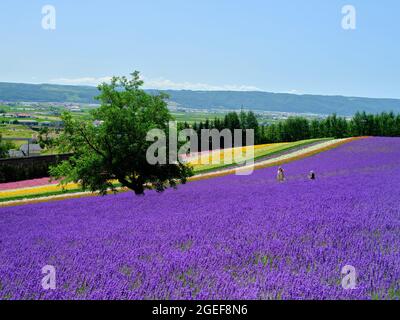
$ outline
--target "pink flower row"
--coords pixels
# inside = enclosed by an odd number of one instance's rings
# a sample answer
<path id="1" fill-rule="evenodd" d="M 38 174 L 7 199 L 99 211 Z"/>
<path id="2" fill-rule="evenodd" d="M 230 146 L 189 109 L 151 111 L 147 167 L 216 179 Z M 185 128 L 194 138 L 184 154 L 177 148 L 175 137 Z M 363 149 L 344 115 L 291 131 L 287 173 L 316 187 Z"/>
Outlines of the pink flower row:
<path id="1" fill-rule="evenodd" d="M 55 181 L 50 182 L 48 178 L 41 178 L 39 179 L 35 179 L 22 181 L 5 183 L 0 183 L 0 191 L 16 189 L 23 188 L 27 188 L 31 187 L 42 186 L 52 184 L 56 184 L 59 182 Z"/>

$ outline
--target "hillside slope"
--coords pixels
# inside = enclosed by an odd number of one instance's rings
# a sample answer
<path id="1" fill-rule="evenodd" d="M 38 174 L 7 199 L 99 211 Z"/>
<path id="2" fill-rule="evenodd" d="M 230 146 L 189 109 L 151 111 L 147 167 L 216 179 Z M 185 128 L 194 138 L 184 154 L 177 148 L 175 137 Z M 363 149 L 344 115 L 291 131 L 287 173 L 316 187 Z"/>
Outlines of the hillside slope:
<path id="1" fill-rule="evenodd" d="M 170 95 L 171 100 L 181 106 L 186 108 L 205 109 L 213 109 L 217 108 L 226 109 L 238 109 L 243 108 L 254 110 L 288 112 L 305 113 L 328 114 L 336 113 L 340 115 L 352 115 L 357 111 L 363 110 L 371 113 L 375 113 L 383 111 L 389 111 L 400 112 L 400 100 L 394 99 L 384 99 L 364 98 L 337 96 L 307 95 L 300 95 L 280 93 L 258 92 L 220 91 L 199 91 L 177 90 L 165 90 L 164 92 Z M 6 83 L 0 83 L 0 101 L 9 101 L 16 102 L 21 101 L 44 102 L 96 103 L 95 97 L 98 93 L 97 88 L 89 86 L 73 86 L 42 84 L 38 85 L 30 84 Z M 147 90 L 152 93 L 158 92 L 155 90 Z"/>

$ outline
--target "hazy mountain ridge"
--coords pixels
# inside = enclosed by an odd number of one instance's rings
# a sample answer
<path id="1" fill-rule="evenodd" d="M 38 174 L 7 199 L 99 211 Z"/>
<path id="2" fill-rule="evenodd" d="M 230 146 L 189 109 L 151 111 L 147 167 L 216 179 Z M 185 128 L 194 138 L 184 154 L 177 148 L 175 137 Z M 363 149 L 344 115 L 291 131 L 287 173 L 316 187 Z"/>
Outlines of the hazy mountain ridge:
<path id="1" fill-rule="evenodd" d="M 338 96 L 308 95 L 299 95 L 283 93 L 228 91 L 200 91 L 178 90 L 148 90 L 151 94 L 160 91 L 169 94 L 172 101 L 185 108 L 208 109 L 214 108 L 237 109 L 241 108 L 257 110 L 303 113 L 329 114 L 334 113 L 341 115 L 352 115 L 357 111 L 364 110 L 371 113 L 386 111 L 400 112 L 400 99 L 363 98 Z M 89 86 L 76 86 L 45 84 L 0 83 L 0 101 L 20 102 L 22 101 L 41 102 L 97 103 L 94 97 L 99 94 L 97 88 Z"/>
<path id="2" fill-rule="evenodd" d="M 95 103 L 94 97 L 99 94 L 96 87 L 84 86 L 52 85 L 54 84 L 33 84 L 11 83 L 0 83 L 0 101 L 21 102 L 62 102 L 85 103 Z"/>

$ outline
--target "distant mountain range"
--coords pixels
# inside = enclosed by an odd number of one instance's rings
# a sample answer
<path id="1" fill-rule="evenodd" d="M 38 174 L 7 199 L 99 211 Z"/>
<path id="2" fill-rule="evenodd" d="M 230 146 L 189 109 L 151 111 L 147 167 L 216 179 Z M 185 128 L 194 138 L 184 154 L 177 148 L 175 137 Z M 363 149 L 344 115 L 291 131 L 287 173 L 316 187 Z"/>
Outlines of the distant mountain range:
<path id="1" fill-rule="evenodd" d="M 282 93 L 227 91 L 200 91 L 178 90 L 165 90 L 164 92 L 170 95 L 170 100 L 183 108 L 204 109 L 238 109 L 243 108 L 252 110 L 323 114 L 353 115 L 357 111 L 364 111 L 372 113 L 377 113 L 383 111 L 389 111 L 400 112 L 400 99 L 388 99 L 314 95 L 299 95 Z M 0 83 L 0 101 L 21 102 L 60 102 L 83 103 L 96 103 L 95 96 L 99 94 L 97 88 L 89 86 L 73 86 L 46 84 L 36 85 L 32 84 Z M 152 94 L 159 90 L 147 90 Z"/>
<path id="2" fill-rule="evenodd" d="M 0 82 L 0 101 L 19 102 L 62 102 L 85 103 L 96 103 L 94 97 L 99 93 L 97 87 L 85 86 L 70 86 L 64 85 L 42 84 L 37 84 L 4 83 Z"/>

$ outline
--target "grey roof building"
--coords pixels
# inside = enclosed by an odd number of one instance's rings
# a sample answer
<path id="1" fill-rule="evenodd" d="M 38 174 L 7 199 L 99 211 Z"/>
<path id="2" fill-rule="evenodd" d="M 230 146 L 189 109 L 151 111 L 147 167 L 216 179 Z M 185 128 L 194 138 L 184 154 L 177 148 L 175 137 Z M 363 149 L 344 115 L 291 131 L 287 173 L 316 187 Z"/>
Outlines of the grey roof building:
<path id="1" fill-rule="evenodd" d="M 29 144 L 29 147 L 28 144 L 23 144 L 22 146 L 21 144 L 20 150 L 25 156 L 29 156 L 40 155 L 41 153 L 42 149 L 39 144 Z"/>

